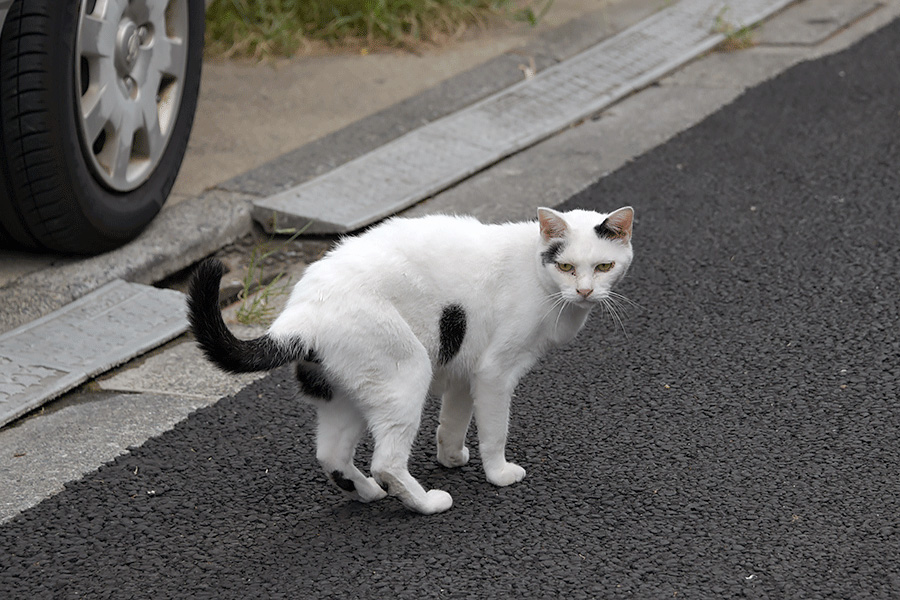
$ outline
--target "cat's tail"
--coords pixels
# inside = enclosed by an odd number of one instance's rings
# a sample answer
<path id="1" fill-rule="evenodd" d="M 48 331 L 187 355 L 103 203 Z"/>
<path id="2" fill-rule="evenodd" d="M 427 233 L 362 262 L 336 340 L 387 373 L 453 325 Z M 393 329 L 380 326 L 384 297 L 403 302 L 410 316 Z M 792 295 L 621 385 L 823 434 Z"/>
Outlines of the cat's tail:
<path id="1" fill-rule="evenodd" d="M 284 343 L 271 338 L 268 334 L 251 340 L 242 340 L 235 337 L 224 323 L 219 305 L 219 287 L 225 268 L 219 260 L 212 258 L 203 261 L 197 268 L 192 279 L 188 296 L 188 316 L 191 327 L 199 345 L 208 359 L 225 371 L 235 373 L 267 371 L 300 358 L 298 352 L 302 353 L 301 344 Z"/>

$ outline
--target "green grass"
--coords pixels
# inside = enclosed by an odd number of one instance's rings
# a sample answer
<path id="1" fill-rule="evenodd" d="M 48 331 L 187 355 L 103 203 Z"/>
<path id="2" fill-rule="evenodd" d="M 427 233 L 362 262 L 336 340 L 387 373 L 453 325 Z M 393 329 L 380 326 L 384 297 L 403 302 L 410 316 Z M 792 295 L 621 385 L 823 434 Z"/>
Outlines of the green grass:
<path id="1" fill-rule="evenodd" d="M 262 262 L 271 252 L 262 251 L 254 249 L 251 256 L 247 272 L 242 280 L 242 289 L 238 296 L 241 303 L 236 313 L 237 321 L 246 325 L 259 324 L 268 325 L 274 315 L 275 307 L 270 304 L 278 297 L 287 294 L 289 281 L 283 281 L 285 273 L 280 273 L 268 281 L 263 272 Z"/>
<path id="2" fill-rule="evenodd" d="M 251 251 L 248 268 L 242 280 L 242 288 L 238 295 L 238 299 L 241 303 L 236 313 L 237 322 L 247 325 L 257 324 L 268 325 L 274 315 L 275 308 L 272 304 L 277 298 L 288 293 L 289 279 L 284 281 L 285 273 L 277 273 L 273 278 L 266 275 L 263 268 L 265 260 L 286 247 L 305 231 L 312 224 L 311 222 L 300 229 L 275 229 L 276 234 L 291 234 L 286 240 L 277 240 L 273 237 L 256 245 Z"/>
<path id="3" fill-rule="evenodd" d="M 360 47 L 379 46 L 410 47 L 423 42 L 433 42 L 455 34 L 471 24 L 485 21 L 493 16 L 536 24 L 552 4 L 554 0 L 213 0 L 207 11 L 207 51 L 212 55 L 267 57 L 293 55 L 311 42 L 324 42 L 334 46 Z"/>
<path id="4" fill-rule="evenodd" d="M 713 29 L 714 32 L 723 34 L 726 37 L 718 47 L 719 50 L 727 52 L 747 49 L 756 45 L 756 26 L 748 26 L 738 27 L 726 20 L 725 15 L 727 8 L 723 8 L 717 16 L 715 25 Z"/>

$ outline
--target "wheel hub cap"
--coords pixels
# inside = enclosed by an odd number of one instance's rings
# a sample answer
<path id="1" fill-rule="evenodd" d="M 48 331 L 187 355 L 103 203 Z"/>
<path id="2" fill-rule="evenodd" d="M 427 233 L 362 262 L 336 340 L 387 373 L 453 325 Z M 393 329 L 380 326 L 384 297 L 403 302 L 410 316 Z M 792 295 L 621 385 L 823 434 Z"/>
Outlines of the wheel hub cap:
<path id="1" fill-rule="evenodd" d="M 141 38 L 138 27 L 135 23 L 125 18 L 120 25 L 117 37 L 116 54 L 117 65 L 120 71 L 130 72 L 134 66 L 138 56 L 138 51 L 141 44 Z"/>
<path id="2" fill-rule="evenodd" d="M 137 188 L 149 178 L 159 164 L 172 133 L 179 110 L 187 67 L 188 41 L 188 0 L 82 0 L 79 17 L 75 62 L 77 114 L 80 122 L 82 152 L 98 180 L 113 191 L 128 192 Z"/>

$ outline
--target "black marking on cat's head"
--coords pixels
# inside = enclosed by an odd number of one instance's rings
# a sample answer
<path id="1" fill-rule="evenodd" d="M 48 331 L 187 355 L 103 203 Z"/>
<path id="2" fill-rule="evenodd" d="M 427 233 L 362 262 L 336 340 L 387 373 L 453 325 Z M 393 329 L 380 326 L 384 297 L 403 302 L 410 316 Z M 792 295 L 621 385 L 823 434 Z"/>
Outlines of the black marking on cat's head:
<path id="1" fill-rule="evenodd" d="M 541 257 L 543 265 L 550 265 L 555 264 L 564 247 L 563 242 L 552 242 L 545 251 L 541 253 Z"/>
<path id="2" fill-rule="evenodd" d="M 347 492 L 353 492 L 356 490 L 354 482 L 351 480 L 346 478 L 343 473 L 339 470 L 334 470 L 330 475 L 335 484 L 343 490 Z"/>
<path id="3" fill-rule="evenodd" d="M 605 239 L 627 241 L 631 239 L 634 210 L 630 207 L 625 207 L 611 213 L 600 225 L 595 226 L 595 231 L 600 239 Z"/>
<path id="4" fill-rule="evenodd" d="M 317 360 L 316 362 L 299 362 L 296 366 L 296 376 L 303 393 L 312 397 L 327 401 L 332 399 L 333 395 L 333 390 Z"/>
<path id="5" fill-rule="evenodd" d="M 466 313 L 462 306 L 456 304 L 452 304 L 445 307 L 442 311 L 439 324 L 439 337 L 440 341 L 439 356 L 439 363 L 442 365 L 447 364 L 459 351 L 466 333 L 467 323 Z"/>
<path id="6" fill-rule="evenodd" d="M 607 239 L 614 240 L 622 238 L 623 236 L 622 232 L 618 230 L 609 224 L 609 217 L 604 222 L 594 227 L 596 234 L 602 239 Z"/>

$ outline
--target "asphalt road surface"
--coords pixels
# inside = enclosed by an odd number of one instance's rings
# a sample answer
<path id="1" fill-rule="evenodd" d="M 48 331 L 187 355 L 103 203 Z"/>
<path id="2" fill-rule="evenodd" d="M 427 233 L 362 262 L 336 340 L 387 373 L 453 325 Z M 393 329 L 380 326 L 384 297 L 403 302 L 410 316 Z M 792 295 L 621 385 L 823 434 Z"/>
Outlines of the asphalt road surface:
<path id="1" fill-rule="evenodd" d="M 637 210 L 635 264 L 622 291 L 642 306 L 626 318 L 627 335 L 599 312 L 573 345 L 549 355 L 521 384 L 513 405 L 509 457 L 529 470 L 524 482 L 501 490 L 485 482 L 477 456 L 459 471 L 440 468 L 434 459 L 435 404 L 430 405 L 411 468 L 427 484 L 453 493 L 454 508 L 440 516 L 418 517 L 391 500 L 365 506 L 346 501 L 321 473 L 314 459 L 311 410 L 298 399 L 285 369 L 203 411 L 0 527 L 0 597 L 5 598 L 718 598 L 900 598 L 900 149 L 900 21 L 838 55 L 802 64 L 749 92 L 702 123 L 614 173 L 566 205 L 607 210 L 631 203 Z"/>

